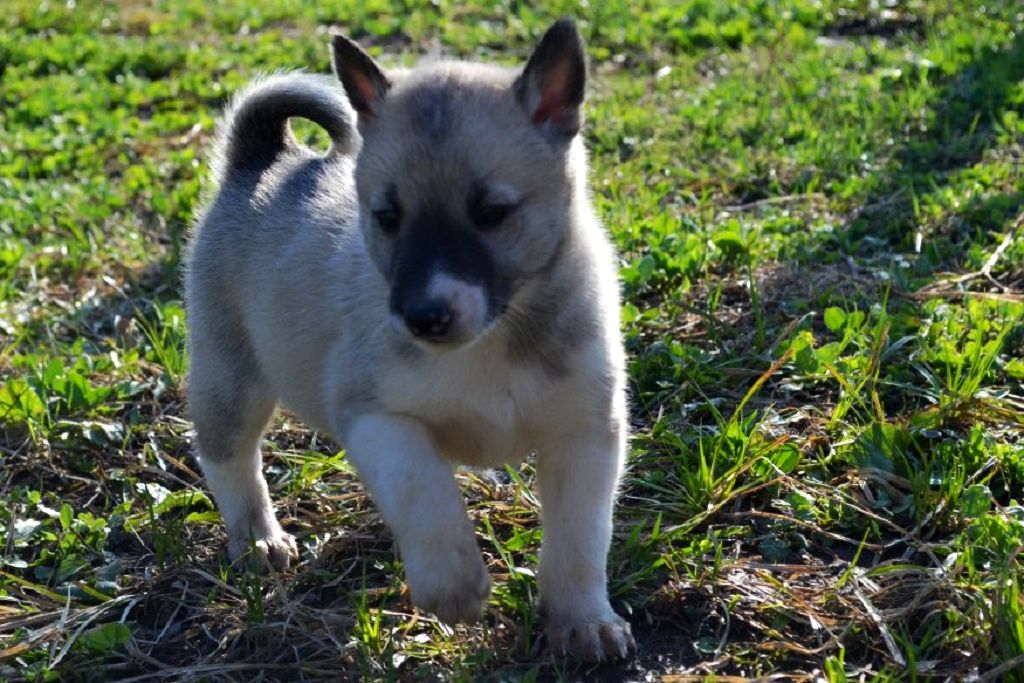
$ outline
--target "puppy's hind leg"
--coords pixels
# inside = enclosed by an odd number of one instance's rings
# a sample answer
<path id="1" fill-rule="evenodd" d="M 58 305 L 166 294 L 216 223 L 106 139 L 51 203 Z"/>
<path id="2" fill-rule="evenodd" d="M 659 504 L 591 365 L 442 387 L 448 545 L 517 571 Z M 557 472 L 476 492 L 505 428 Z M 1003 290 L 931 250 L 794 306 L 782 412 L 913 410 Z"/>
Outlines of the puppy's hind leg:
<path id="1" fill-rule="evenodd" d="M 232 558 L 240 557 L 252 544 L 259 559 L 268 561 L 274 568 L 282 569 L 299 556 L 294 538 L 282 529 L 275 516 L 266 481 L 263 475 L 259 443 L 276 402 L 266 387 L 254 358 L 248 348 L 229 349 L 193 335 L 191 347 L 191 364 L 188 395 L 198 442 L 198 459 L 226 525 L 229 541 L 229 552 Z"/>

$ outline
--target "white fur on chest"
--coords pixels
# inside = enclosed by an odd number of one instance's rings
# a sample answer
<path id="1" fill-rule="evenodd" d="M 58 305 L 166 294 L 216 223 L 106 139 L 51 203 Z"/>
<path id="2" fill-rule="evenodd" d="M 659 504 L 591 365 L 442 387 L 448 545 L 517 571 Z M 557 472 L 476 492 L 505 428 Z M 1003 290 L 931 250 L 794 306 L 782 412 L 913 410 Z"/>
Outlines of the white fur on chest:
<path id="1" fill-rule="evenodd" d="M 450 417 L 479 419 L 500 430 L 513 430 L 529 411 L 548 382 L 541 371 L 528 367 L 512 365 L 504 359 L 471 349 L 465 352 L 443 353 L 418 363 L 391 368 L 380 377 L 378 385 L 379 397 L 388 409 L 426 419 Z"/>
<path id="2" fill-rule="evenodd" d="M 418 418 L 431 427 L 448 457 L 465 464 L 491 466 L 524 458 L 532 447 L 529 425 L 544 401 L 551 382 L 540 369 L 509 363 L 503 354 L 491 353 L 483 344 L 465 351 L 437 354 L 418 363 L 396 366 L 379 376 L 377 384 L 378 398 L 388 411 Z"/>

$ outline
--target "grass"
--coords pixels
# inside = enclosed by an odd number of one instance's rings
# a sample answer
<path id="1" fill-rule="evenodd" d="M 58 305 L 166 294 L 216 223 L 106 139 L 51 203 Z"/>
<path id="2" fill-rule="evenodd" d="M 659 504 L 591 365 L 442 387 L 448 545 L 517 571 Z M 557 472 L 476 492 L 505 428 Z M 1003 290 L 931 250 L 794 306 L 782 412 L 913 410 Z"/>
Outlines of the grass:
<path id="1" fill-rule="evenodd" d="M 1024 18 L 1017 2 L 807 0 L 551 3 L 539 10 L 520 3 L 198 1 L 44 3 L 8 0 L 0 24 L 0 676 L 13 680 L 449 679 L 848 680 L 1024 680 L 1024 317 Z M 482 625 L 451 629 L 411 610 L 392 543 L 342 452 L 286 414 L 269 434 L 266 469 L 281 516 L 300 541 L 302 564 L 287 575 L 259 576 L 228 565 L 219 518 L 190 456 L 190 432 L 182 400 L 185 359 L 178 258 L 206 180 L 204 168 L 213 122 L 226 97 L 259 71 L 287 68 L 327 69 L 326 29 L 340 26 L 393 64 L 429 51 L 515 63 L 553 17 L 577 15 L 594 57 L 587 130 L 596 203 L 620 250 L 635 429 L 610 564 L 612 602 L 633 624 L 641 654 L 628 663 L 585 669 L 538 653 L 534 571 L 540 538 L 531 466 L 460 476 L 496 588 Z M 304 125 L 299 132 L 315 144 L 324 136 Z"/>

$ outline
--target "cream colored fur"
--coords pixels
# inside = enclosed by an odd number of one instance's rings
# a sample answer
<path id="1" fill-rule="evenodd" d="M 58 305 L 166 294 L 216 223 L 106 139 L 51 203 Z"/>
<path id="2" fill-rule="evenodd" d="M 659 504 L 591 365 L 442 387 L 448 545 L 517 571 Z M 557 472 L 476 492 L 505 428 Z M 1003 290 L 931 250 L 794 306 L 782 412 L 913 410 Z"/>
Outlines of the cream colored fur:
<path id="1" fill-rule="evenodd" d="M 221 142 L 218 191 L 198 221 L 188 262 L 187 289 L 191 362 L 188 393 L 202 467 L 226 523 L 233 556 L 251 547 L 279 568 L 298 556 L 295 542 L 278 524 L 260 467 L 259 441 L 275 405 L 283 404 L 343 445 L 398 543 L 414 603 L 448 622 L 478 619 L 491 586 L 451 468 L 456 464 L 486 467 L 518 462 L 535 452 L 544 528 L 539 583 L 549 645 L 589 661 L 621 656 L 634 646 L 628 624 L 611 609 L 606 590 L 606 561 L 612 533 L 612 508 L 626 448 L 627 422 L 616 265 L 610 244 L 592 209 L 586 187 L 586 160 L 579 135 L 559 147 L 540 136 L 512 92 L 516 71 L 459 63 L 445 63 L 389 74 L 394 85 L 372 121 L 360 119 L 363 146 L 357 164 L 354 116 L 335 86 L 305 75 L 278 76 L 241 95 L 228 116 Z M 428 199 L 459 210 L 470 176 L 494 178 L 498 192 L 525 198 L 510 223 L 486 238 L 501 274 L 516 284 L 506 310 L 488 325 L 481 324 L 482 294 L 448 272 L 431 285 L 472 311 L 472 342 L 452 349 L 430 349 L 413 342 L 389 312 L 389 262 L 392 247 L 370 220 L 379 188 L 398 181 L 410 207 Z M 265 164 L 258 150 L 232 150 L 246 142 L 237 111 L 301 112 L 311 102 L 334 103 L 315 116 L 335 132 L 335 151 L 323 158 L 290 142 Z M 399 112 L 422 104 L 424 89 L 454 87 L 460 97 L 445 102 L 445 143 L 432 145 Z M 258 129 L 272 138 L 274 125 Z"/>

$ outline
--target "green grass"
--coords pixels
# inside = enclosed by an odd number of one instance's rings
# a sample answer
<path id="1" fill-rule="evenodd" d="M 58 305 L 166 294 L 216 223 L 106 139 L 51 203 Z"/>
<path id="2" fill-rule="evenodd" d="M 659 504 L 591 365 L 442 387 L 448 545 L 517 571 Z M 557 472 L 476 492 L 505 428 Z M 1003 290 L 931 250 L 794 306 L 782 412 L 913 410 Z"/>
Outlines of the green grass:
<path id="1" fill-rule="evenodd" d="M 781 676 L 789 680 L 1024 680 L 1024 226 L 1024 17 L 1017 2 L 806 0 L 552 2 L 537 10 L 524 3 L 221 1 L 41 3 L 9 0 L 0 19 L 0 631 L 0 678 L 16 680 L 305 679 L 635 679 Z M 185 366 L 179 263 L 184 237 L 207 180 L 204 167 L 214 121 L 227 96 L 260 71 L 300 67 L 327 71 L 326 29 L 341 27 L 391 64 L 440 47 L 446 54 L 516 63 L 550 21 L 564 12 L 577 16 L 593 56 L 587 134 L 597 206 L 621 251 L 635 436 L 619 506 L 610 569 L 613 604 L 632 621 L 641 654 L 632 662 L 588 670 L 539 654 L 534 577 L 540 535 L 530 467 L 460 476 L 496 588 L 482 625 L 451 629 L 412 611 L 390 539 L 343 454 L 285 414 L 269 435 L 266 470 L 283 521 L 300 540 L 302 564 L 288 575 L 258 576 L 229 566 L 218 516 L 197 474 L 181 392 Z M 310 125 L 301 135 L 323 141 Z"/>

